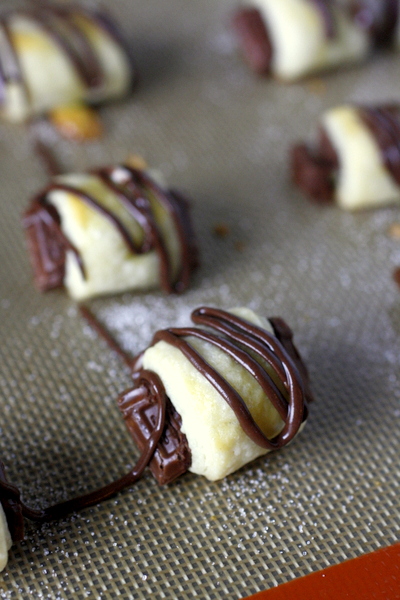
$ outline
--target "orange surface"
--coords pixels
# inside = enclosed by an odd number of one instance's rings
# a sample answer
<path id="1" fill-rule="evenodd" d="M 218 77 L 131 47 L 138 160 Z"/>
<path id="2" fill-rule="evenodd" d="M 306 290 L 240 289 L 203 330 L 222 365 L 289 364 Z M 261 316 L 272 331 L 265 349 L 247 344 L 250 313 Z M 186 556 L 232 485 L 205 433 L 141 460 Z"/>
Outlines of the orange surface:
<path id="1" fill-rule="evenodd" d="M 400 599 L 400 543 L 359 557 L 294 580 L 282 585 L 248 597 L 254 600 L 394 600 Z"/>

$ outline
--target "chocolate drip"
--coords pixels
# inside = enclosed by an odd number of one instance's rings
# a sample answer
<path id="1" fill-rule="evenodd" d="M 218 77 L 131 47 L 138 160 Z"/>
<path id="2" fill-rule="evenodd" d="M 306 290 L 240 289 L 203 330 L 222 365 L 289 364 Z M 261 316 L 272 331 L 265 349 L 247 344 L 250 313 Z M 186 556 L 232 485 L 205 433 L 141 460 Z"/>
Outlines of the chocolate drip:
<path id="1" fill-rule="evenodd" d="M 71 513 L 97 504 L 110 498 L 139 480 L 157 448 L 164 430 L 167 410 L 167 400 L 163 386 L 157 375 L 154 373 L 143 370 L 137 388 L 130 392 L 130 397 L 141 398 L 151 398 L 158 408 L 152 422 L 152 428 L 142 447 L 142 453 L 134 468 L 121 478 L 95 491 L 49 507 L 43 510 L 31 508 L 22 501 L 20 491 L 7 481 L 3 464 L 0 461 L 0 500 L 6 515 L 13 541 L 20 541 L 23 537 L 23 518 L 38 522 L 47 522 L 61 518 Z"/>
<path id="2" fill-rule="evenodd" d="M 191 318 L 195 324 L 205 326 L 207 330 L 192 327 L 182 328 L 171 328 L 156 332 L 151 345 L 155 345 L 159 341 L 163 341 L 179 349 L 191 363 L 219 392 L 235 413 L 243 429 L 250 438 L 260 446 L 271 450 L 281 448 L 294 438 L 307 415 L 306 403 L 313 401 L 307 370 L 294 344 L 292 331 L 282 318 L 272 318 L 270 322 L 275 335 L 226 311 L 207 307 L 202 307 L 192 312 Z M 195 337 L 213 345 L 225 352 L 252 375 L 259 384 L 285 423 L 283 430 L 275 439 L 269 440 L 261 431 L 251 415 L 243 399 L 221 375 L 217 373 L 185 339 L 187 337 Z M 87 307 L 81 306 L 82 314 L 114 351 L 118 353 L 132 370 L 132 376 L 135 382 L 141 378 L 143 353 L 131 359 Z M 136 418 L 132 413 L 135 403 L 123 394 L 119 401 L 122 412 L 135 438 L 138 436 Z M 255 358 L 254 354 L 269 365 L 280 382 L 280 387 L 276 384 L 275 380 Z M 208 332 L 210 328 L 218 334 Z"/>
<path id="3" fill-rule="evenodd" d="M 181 418 L 167 396 L 166 421 L 164 431 L 153 457 L 148 465 L 160 486 L 169 483 L 187 471 L 191 463 L 191 452 L 186 437 L 181 431 Z M 143 450 L 151 434 L 159 407 L 151 396 L 137 396 L 131 389 L 119 396 L 118 403 L 128 428 L 139 450 Z M 87 306 L 80 305 L 80 311 L 82 315 L 99 336 L 103 338 L 111 349 L 119 355 L 132 372 L 137 361 L 138 360 L 123 350 L 107 329 L 99 321 Z M 133 370 L 132 374 L 135 384 L 139 380 L 141 373 Z"/>
<path id="4" fill-rule="evenodd" d="M 76 196 L 83 202 L 99 212 L 117 229 L 130 252 L 137 255 L 147 253 L 153 250 L 159 255 L 161 288 L 168 293 L 181 293 L 187 288 L 191 273 L 197 265 L 197 250 L 190 221 L 188 203 L 176 192 L 162 190 L 143 172 L 124 166 L 120 172 L 123 177 L 123 183 L 117 183 L 114 177 L 116 169 L 102 169 L 93 172 L 118 198 L 143 230 L 143 243 L 137 244 L 121 220 L 97 201 L 94 197 L 80 190 L 61 183 L 54 182 L 35 198 L 24 216 L 23 223 L 27 233 L 35 275 L 35 282 L 38 288 L 43 291 L 62 286 L 65 273 L 66 250 L 71 250 L 77 259 L 83 276 L 85 276 L 85 269 L 79 252 L 67 238 L 62 231 L 60 215 L 49 201 L 49 194 L 54 191 L 61 190 Z M 148 195 L 150 192 L 168 212 L 173 220 L 181 251 L 180 271 L 174 279 L 170 257 L 160 229 L 156 222 Z"/>
<path id="5" fill-rule="evenodd" d="M 305 394 L 306 403 L 310 403 L 314 401 L 314 396 L 311 389 L 310 384 L 308 370 L 293 342 L 293 332 L 283 319 L 279 317 L 269 318 L 269 321 L 276 337 L 291 357 L 297 367 L 302 378 Z"/>
<path id="6" fill-rule="evenodd" d="M 0 460 L 0 501 L 4 511 L 12 540 L 16 542 L 24 539 L 24 522 L 20 500 L 20 495 L 17 488 L 8 483 L 3 463 Z"/>
<path id="7" fill-rule="evenodd" d="M 359 107 L 359 113 L 362 119 L 373 135 L 382 153 L 384 163 L 397 185 L 400 185 L 400 107 L 393 105 L 372 108 L 364 107 Z"/>
<path id="8" fill-rule="evenodd" d="M 100 337 L 104 339 L 107 344 L 114 352 L 120 356 L 125 364 L 131 369 L 134 360 L 128 353 L 124 351 L 118 343 L 109 332 L 98 320 L 88 307 L 82 304 L 78 307 L 82 315 L 89 324 L 96 332 Z"/>
<path id="9" fill-rule="evenodd" d="M 35 2 L 35 6 L 30 9 L 22 9 L 8 12 L 0 18 L 0 26 L 3 32 L 4 39 L 7 43 L 7 48 L 2 48 L 0 70 L 0 104 L 5 98 L 4 86 L 10 82 L 17 81 L 21 83 L 29 102 L 29 91 L 12 37 L 11 21 L 17 14 L 31 19 L 39 25 L 43 30 L 60 48 L 69 60 L 83 84 L 88 90 L 99 88 L 103 85 L 105 76 L 100 59 L 89 38 L 76 22 L 76 17 L 80 17 L 90 20 L 107 33 L 122 48 L 131 64 L 132 70 L 132 88 L 134 68 L 133 62 L 120 33 L 108 14 L 98 9 L 93 10 L 75 5 L 65 6 L 57 5 L 47 2 Z"/>
<path id="10" fill-rule="evenodd" d="M 319 134 L 319 143 L 316 149 L 311 149 L 305 144 L 299 144 L 294 146 L 291 151 L 291 174 L 293 183 L 297 186 L 312 199 L 320 203 L 330 203 L 334 201 L 335 185 L 335 175 L 339 167 L 338 156 L 325 131 L 321 128 Z"/>
<path id="11" fill-rule="evenodd" d="M 96 88 L 103 84 L 104 80 L 104 74 L 98 57 L 95 51 L 84 32 L 76 25 L 74 19 L 76 15 L 79 15 L 80 11 L 75 8 L 48 5 L 41 9 L 40 7 L 32 13 L 35 19 L 46 33 L 56 42 L 70 60 L 84 85 L 88 88 Z"/>
<path id="12" fill-rule="evenodd" d="M 199 328 L 173 328 L 156 332 L 152 345 L 162 340 L 178 348 L 188 359 L 217 390 L 232 408 L 246 434 L 261 447 L 273 450 L 283 447 L 295 436 L 307 415 L 306 403 L 313 401 L 307 370 L 294 344 L 291 330 L 281 318 L 270 319 L 275 335 L 224 311 L 204 307 L 192 312 L 192 319 L 195 324 L 206 326 L 207 330 Z M 272 440 L 267 439 L 252 417 L 244 401 L 231 385 L 204 360 L 184 338 L 191 336 L 203 340 L 219 348 L 252 374 L 272 403 L 285 423 L 283 430 Z M 164 435 L 150 464 L 151 469 L 159 484 L 169 483 L 188 469 L 191 463 L 191 455 L 187 440 L 180 430 L 181 419 L 168 398 L 167 403 L 168 416 Z M 141 448 L 151 430 L 151 422 L 158 409 L 150 399 L 132 395 L 134 388 L 119 397 L 119 405 L 130 432 L 136 444 Z M 87 307 L 81 306 L 81 313 L 113 350 L 117 352 L 132 371 L 132 377 L 135 383 L 141 378 L 143 353 L 132 359 L 119 345 Z M 255 353 L 260 360 L 267 362 L 273 370 L 275 378 L 253 357 Z M 211 328 L 218 333 L 209 333 Z M 276 384 L 275 377 L 281 382 Z"/>

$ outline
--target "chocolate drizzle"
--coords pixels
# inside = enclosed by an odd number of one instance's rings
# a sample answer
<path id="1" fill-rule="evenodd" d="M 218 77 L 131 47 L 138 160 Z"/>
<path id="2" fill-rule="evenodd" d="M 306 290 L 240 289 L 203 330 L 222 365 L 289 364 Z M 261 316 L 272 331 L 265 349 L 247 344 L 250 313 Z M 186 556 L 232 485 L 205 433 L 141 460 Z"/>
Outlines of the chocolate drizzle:
<path id="1" fill-rule="evenodd" d="M 133 75 L 135 71 L 130 54 L 117 28 L 107 13 L 98 9 L 93 10 L 76 5 L 60 5 L 45 1 L 38 1 L 31 8 L 15 10 L 6 12 L 0 19 L 1 38 L 3 42 L 0 54 L 0 105 L 5 99 L 5 86 L 12 82 L 20 82 L 29 103 L 29 87 L 20 65 L 17 51 L 13 42 L 12 31 L 12 21 L 14 17 L 20 15 L 32 20 L 55 42 L 68 58 L 85 88 L 89 90 L 101 88 L 104 84 L 105 78 L 100 58 L 85 32 L 77 23 L 77 17 L 84 18 L 94 23 L 111 37 L 119 45 L 126 55 L 131 65 L 132 79 L 131 88 L 133 84 Z"/>
<path id="2" fill-rule="evenodd" d="M 106 500 L 138 481 L 149 463 L 156 449 L 164 430 L 165 423 L 167 399 L 161 382 L 155 373 L 143 371 L 137 386 L 135 390 L 130 393 L 138 399 L 142 398 L 153 398 L 158 407 L 156 417 L 153 422 L 153 427 L 144 446 L 140 457 L 134 468 L 121 478 L 95 491 L 64 502 L 53 505 L 43 510 L 31 508 L 22 501 L 20 490 L 7 481 L 4 465 L 0 462 L 0 500 L 5 512 L 10 531 L 13 541 L 19 541 L 23 539 L 24 530 L 23 518 L 38 522 L 46 522 L 56 520 L 74 512 Z"/>
<path id="3" fill-rule="evenodd" d="M 197 265 L 197 251 L 189 215 L 189 207 L 187 201 L 175 191 L 161 189 L 146 173 L 126 166 L 115 168 L 104 168 L 93 172 L 115 195 L 141 227 L 143 231 L 143 243 L 137 244 L 121 220 L 109 210 L 102 206 L 93 196 L 73 187 L 55 181 L 35 198 L 23 217 L 23 224 L 26 231 L 34 270 L 35 282 L 38 288 L 43 291 L 62 286 L 65 274 L 66 251 L 71 251 L 75 256 L 84 278 L 85 268 L 79 252 L 63 233 L 61 219 L 56 209 L 49 200 L 49 194 L 58 190 L 71 194 L 100 213 L 117 229 L 128 249 L 132 254 L 141 255 L 154 250 L 159 256 L 161 288 L 168 293 L 181 293 L 187 288 L 192 271 Z M 180 273 L 173 277 L 171 260 L 160 229 L 156 222 L 149 198 L 150 193 L 167 210 L 174 222 L 176 234 L 180 243 Z"/>
<path id="4" fill-rule="evenodd" d="M 400 110 L 399 106 L 391 105 L 376 107 L 360 107 L 358 110 L 362 119 L 371 132 L 380 148 L 385 166 L 390 173 L 397 185 L 400 185 Z"/>

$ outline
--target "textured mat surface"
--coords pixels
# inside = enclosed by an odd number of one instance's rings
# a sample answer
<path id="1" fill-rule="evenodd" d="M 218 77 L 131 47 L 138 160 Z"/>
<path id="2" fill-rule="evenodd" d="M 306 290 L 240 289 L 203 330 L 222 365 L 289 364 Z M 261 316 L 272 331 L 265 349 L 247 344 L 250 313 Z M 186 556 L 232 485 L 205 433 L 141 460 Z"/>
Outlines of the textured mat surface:
<path id="1" fill-rule="evenodd" d="M 305 431 L 288 449 L 255 462 L 222 482 L 212 484 L 190 474 L 168 487 L 160 489 L 148 474 L 132 489 L 95 508 L 47 526 L 27 526 L 27 540 L 12 549 L 8 569 L 0 578 L 1 600 L 24 598 L 188 598 L 238 598 L 399 540 L 399 375 L 400 293 L 391 279 L 392 269 L 400 263 L 400 240 L 387 233 L 400 219 L 398 207 L 355 215 L 311 205 L 288 183 L 286 155 L 292 141 L 309 136 L 320 111 L 343 101 L 382 101 L 400 99 L 399 56 L 383 54 L 363 66 L 291 86 L 255 79 L 238 58 L 226 25 L 235 2 L 207 0 L 196 1 L 116 0 L 111 7 L 124 24 L 143 76 L 132 99 L 101 110 L 108 134 L 103 142 L 79 146 L 57 141 L 57 154 L 71 171 L 121 161 L 130 153 L 139 153 L 193 199 L 194 217 L 203 261 L 189 292 L 178 298 L 155 293 L 100 299 L 90 305 L 133 354 L 145 347 L 156 328 L 187 322 L 191 309 L 201 304 L 214 304 L 224 308 L 246 304 L 267 316 L 280 314 L 291 324 L 311 372 L 316 399 Z M 138 455 L 116 407 L 115 397 L 130 384 L 129 373 L 79 317 L 74 305 L 61 291 L 42 296 L 33 289 L 19 218 L 31 195 L 47 183 L 43 168 L 31 150 L 25 129 L 1 124 L 0 199 L 0 452 L 12 481 L 21 487 L 26 501 L 41 506 L 93 489 L 124 473 Z M 214 227 L 225 226 L 226 237 L 215 236 Z"/>

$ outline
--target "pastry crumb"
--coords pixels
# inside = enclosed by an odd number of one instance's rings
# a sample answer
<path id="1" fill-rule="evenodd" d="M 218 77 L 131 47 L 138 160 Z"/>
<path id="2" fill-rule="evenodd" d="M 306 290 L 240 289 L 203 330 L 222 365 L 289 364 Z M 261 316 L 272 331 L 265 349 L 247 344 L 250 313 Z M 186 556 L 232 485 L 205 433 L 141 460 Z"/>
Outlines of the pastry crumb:
<path id="1" fill-rule="evenodd" d="M 307 85 L 309 91 L 314 94 L 321 96 L 325 94 L 326 94 L 327 88 L 325 83 L 322 79 L 318 78 L 314 78 L 309 81 Z"/>
<path id="2" fill-rule="evenodd" d="M 129 154 L 126 159 L 125 162 L 126 165 L 131 168 L 143 171 L 147 169 L 148 169 L 148 164 L 146 160 L 139 154 Z"/>
<path id="3" fill-rule="evenodd" d="M 236 241 L 234 245 L 235 250 L 239 252 L 243 252 L 245 248 L 245 244 L 243 242 L 239 241 Z"/>
<path id="4" fill-rule="evenodd" d="M 227 237 L 230 233 L 230 229 L 226 224 L 222 223 L 219 223 L 213 226 L 213 233 L 217 236 L 221 238 L 223 238 Z"/>
<path id="5" fill-rule="evenodd" d="M 400 222 L 393 222 L 389 227 L 387 231 L 387 233 L 389 237 L 396 240 L 400 240 Z"/>
<path id="6" fill-rule="evenodd" d="M 103 134 L 103 128 L 98 113 L 93 109 L 82 104 L 55 107 L 49 114 L 49 121 L 64 138 L 80 142 L 94 140 L 101 138 Z"/>

